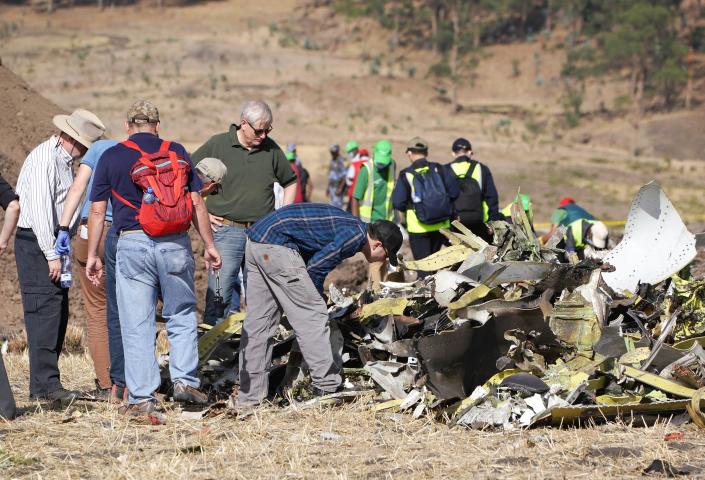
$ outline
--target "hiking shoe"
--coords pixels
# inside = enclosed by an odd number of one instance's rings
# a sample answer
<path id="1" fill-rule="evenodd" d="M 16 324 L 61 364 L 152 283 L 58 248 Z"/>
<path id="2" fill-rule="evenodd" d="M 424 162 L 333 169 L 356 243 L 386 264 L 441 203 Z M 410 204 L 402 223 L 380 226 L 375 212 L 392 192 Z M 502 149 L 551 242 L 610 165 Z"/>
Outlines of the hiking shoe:
<path id="1" fill-rule="evenodd" d="M 187 403 L 203 405 L 208 403 L 208 395 L 193 387 L 181 382 L 175 382 L 173 390 L 173 400 L 175 401 Z"/>
<path id="2" fill-rule="evenodd" d="M 148 416 L 156 412 L 156 402 L 147 400 L 134 404 L 127 404 L 123 405 L 118 409 L 118 413 L 121 415 L 132 417 Z"/>
<path id="3" fill-rule="evenodd" d="M 71 405 L 75 401 L 81 396 L 81 392 L 69 390 L 67 390 L 62 387 L 46 394 L 33 395 L 29 395 L 31 400 L 47 400 L 53 403 L 56 403 L 62 406 L 62 407 Z"/>
<path id="4" fill-rule="evenodd" d="M 96 401 L 109 401 L 111 397 L 112 389 L 111 387 L 106 388 L 102 388 L 98 382 L 98 380 L 95 380 L 96 388 L 90 391 L 83 394 L 82 398 L 84 399 Z"/>
<path id="5" fill-rule="evenodd" d="M 236 414 L 238 418 L 243 419 L 248 417 L 254 414 L 255 409 L 261 405 L 260 403 L 251 403 L 245 404 L 238 402 L 237 398 L 237 394 L 230 395 L 226 404 L 227 410 L 232 414 Z"/>
<path id="6" fill-rule="evenodd" d="M 336 393 L 340 392 L 344 388 L 342 384 L 332 391 L 326 391 L 310 383 L 306 382 L 299 385 L 292 389 L 291 393 L 294 400 L 301 402 L 311 400 Z"/>

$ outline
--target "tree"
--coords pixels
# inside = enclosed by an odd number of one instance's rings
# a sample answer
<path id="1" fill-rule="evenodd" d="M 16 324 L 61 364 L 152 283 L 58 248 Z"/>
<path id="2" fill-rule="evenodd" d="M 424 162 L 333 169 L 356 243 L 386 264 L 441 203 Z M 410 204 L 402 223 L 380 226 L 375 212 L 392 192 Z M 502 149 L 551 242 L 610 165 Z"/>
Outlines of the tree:
<path id="1" fill-rule="evenodd" d="M 617 17 L 617 27 L 603 35 L 603 65 L 606 70 L 619 71 L 627 71 L 630 81 L 630 93 L 633 104 L 633 115 L 632 122 L 635 132 L 633 149 L 635 153 L 639 153 L 640 127 L 644 112 L 645 100 L 649 97 L 660 93 L 666 105 L 673 100 L 673 92 L 687 77 L 682 63 L 687 50 L 677 39 L 673 26 L 674 12 L 665 6 L 638 0 Z"/>

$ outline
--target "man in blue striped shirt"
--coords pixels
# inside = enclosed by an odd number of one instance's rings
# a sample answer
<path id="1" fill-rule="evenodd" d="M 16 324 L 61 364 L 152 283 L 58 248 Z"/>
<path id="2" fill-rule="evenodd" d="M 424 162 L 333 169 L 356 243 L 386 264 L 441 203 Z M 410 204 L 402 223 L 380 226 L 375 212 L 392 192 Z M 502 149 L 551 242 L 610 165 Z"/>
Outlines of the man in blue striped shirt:
<path id="1" fill-rule="evenodd" d="M 345 259 L 362 251 L 368 262 L 389 260 L 392 265 L 397 265 L 397 253 L 402 244 L 401 230 L 393 223 L 383 220 L 368 224 L 338 208 L 321 204 L 301 203 L 286 206 L 261 219 L 246 231 L 249 240 L 246 248 L 247 288 L 248 313 L 244 323 L 240 354 L 240 388 L 237 400 L 232 399 L 231 405 L 237 408 L 256 405 L 266 398 L 268 391 L 268 375 L 271 362 L 273 344 L 270 340 L 276 333 L 282 313 L 286 313 L 289 322 L 293 329 L 303 356 L 310 369 L 312 383 L 311 394 L 321 395 L 337 391 L 342 383 L 339 369 L 334 361 L 329 335 L 327 307 L 322 295 L 325 276 Z"/>

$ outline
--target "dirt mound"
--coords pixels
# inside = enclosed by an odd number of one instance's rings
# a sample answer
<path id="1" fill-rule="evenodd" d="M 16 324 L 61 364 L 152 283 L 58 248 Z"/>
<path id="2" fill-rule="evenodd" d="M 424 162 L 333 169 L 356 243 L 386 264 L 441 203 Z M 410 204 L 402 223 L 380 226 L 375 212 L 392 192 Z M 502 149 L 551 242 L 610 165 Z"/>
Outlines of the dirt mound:
<path id="1" fill-rule="evenodd" d="M 23 161 L 28 153 L 39 143 L 52 133 L 53 127 L 51 120 L 54 115 L 62 112 L 59 107 L 32 89 L 29 85 L 7 68 L 2 66 L 0 61 L 0 96 L 3 100 L 0 104 L 0 116 L 3 120 L 0 124 L 0 168 L 3 176 L 14 184 Z"/>
<path id="2" fill-rule="evenodd" d="M 49 136 L 53 131 L 51 119 L 57 113 L 61 113 L 61 109 L 28 86 L 23 80 L 8 69 L 2 66 L 0 61 L 0 118 L 4 119 L 0 123 L 0 174 L 14 186 L 22 164 L 28 153 L 38 144 Z M 0 334 L 7 334 L 23 325 L 22 308 L 12 242 L 7 252 L 0 259 L 0 330 Z M 77 289 L 73 289 L 72 300 L 77 300 Z"/>

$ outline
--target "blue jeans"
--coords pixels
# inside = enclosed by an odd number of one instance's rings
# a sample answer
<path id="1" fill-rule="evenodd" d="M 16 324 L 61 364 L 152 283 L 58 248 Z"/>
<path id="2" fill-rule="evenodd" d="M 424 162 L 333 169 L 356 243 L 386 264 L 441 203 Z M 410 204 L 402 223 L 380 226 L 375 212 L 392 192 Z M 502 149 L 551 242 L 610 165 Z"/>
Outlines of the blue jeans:
<path id="1" fill-rule="evenodd" d="M 230 309 L 233 288 L 239 288 L 238 274 L 244 259 L 246 242 L 245 228 L 236 226 L 222 225 L 213 234 L 215 245 L 222 258 L 222 267 L 219 272 L 220 280 L 220 293 L 224 298 L 226 316 Z M 214 325 L 221 322 L 223 318 L 216 318 L 212 300 L 216 290 L 216 280 L 215 275 L 209 275 L 203 323 Z"/>
<path id="2" fill-rule="evenodd" d="M 170 347 L 169 358 L 169 367 L 172 383 L 180 382 L 197 388 L 200 384 L 197 374 L 198 358 L 196 300 L 194 286 L 195 263 L 188 234 L 179 234 L 152 238 L 141 232 L 120 235 L 117 248 L 117 295 L 125 358 L 126 381 L 129 392 L 129 404 L 155 399 L 153 394 L 160 385 L 160 374 L 155 353 L 156 323 L 155 317 L 158 291 L 161 291 L 163 303 L 162 316 L 165 320 Z"/>
<path id="3" fill-rule="evenodd" d="M 116 256 L 118 236 L 114 229 L 111 228 L 107 233 L 104 244 L 104 260 L 105 282 L 107 306 L 107 313 L 108 333 L 110 360 L 110 375 L 112 383 L 121 387 L 125 387 L 125 379 L 124 356 L 116 291 Z"/>

